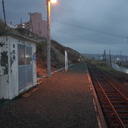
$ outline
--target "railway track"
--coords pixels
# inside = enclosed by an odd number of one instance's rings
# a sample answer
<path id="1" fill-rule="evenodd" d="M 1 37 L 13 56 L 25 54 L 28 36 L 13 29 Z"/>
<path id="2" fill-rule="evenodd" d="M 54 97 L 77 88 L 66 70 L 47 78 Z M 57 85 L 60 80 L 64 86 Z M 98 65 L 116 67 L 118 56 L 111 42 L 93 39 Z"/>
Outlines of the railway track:
<path id="1" fill-rule="evenodd" d="M 108 128 L 128 128 L 128 98 L 127 98 L 116 88 L 114 84 L 109 81 L 100 71 L 98 71 L 96 67 L 92 65 L 88 64 L 87 63 L 88 70 L 90 74 L 92 81 L 93 84 L 99 101 L 100 105 L 102 111 Z"/>

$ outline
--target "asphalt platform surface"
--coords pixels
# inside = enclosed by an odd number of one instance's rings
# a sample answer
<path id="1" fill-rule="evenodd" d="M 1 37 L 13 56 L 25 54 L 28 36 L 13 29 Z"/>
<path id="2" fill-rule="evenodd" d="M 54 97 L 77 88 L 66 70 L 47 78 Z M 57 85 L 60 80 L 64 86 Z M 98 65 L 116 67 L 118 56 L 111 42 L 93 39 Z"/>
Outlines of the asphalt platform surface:
<path id="1" fill-rule="evenodd" d="M 96 113 L 94 109 L 93 101 L 93 97 L 91 93 L 87 76 L 86 66 L 83 64 L 76 64 L 70 67 L 68 72 L 60 71 L 56 73 L 55 73 L 49 78 L 44 78 L 42 79 L 42 83 L 36 87 L 36 91 L 31 92 L 33 91 L 28 92 L 21 96 L 12 100 L 7 100 L 6 102 L 1 100 L 0 103 L 0 128 L 98 128 L 97 118 L 96 117 Z"/>

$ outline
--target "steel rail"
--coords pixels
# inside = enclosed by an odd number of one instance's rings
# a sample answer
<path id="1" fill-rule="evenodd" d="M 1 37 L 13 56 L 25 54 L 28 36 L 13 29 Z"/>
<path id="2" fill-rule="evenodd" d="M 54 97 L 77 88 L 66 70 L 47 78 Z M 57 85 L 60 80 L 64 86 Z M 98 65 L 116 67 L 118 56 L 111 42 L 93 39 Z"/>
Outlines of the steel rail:
<path id="1" fill-rule="evenodd" d="M 125 126 L 119 116 L 112 104 L 105 92 L 103 88 L 102 87 L 102 86 L 99 82 L 94 73 L 92 71 L 94 78 L 95 76 L 95 78 L 101 89 L 108 102 L 112 109 L 115 114 L 115 115 L 121 126 L 121 128 L 125 128 Z"/>
<path id="2" fill-rule="evenodd" d="M 88 75 L 87 73 L 90 84 L 90 86 L 94 99 L 94 104 L 96 105 L 96 109 L 98 110 L 96 110 L 98 115 L 97 118 L 97 120 L 101 123 L 97 123 L 99 124 L 99 128 L 108 128 L 104 117 L 103 112 L 101 108 L 100 101 L 99 103 L 98 97 L 96 93 L 96 91 L 93 85 L 93 83 L 88 70 L 87 68 Z M 98 118 L 99 116 L 99 120 Z M 86 64 L 85 63 L 85 65 L 86 65 Z"/>
<path id="3" fill-rule="evenodd" d="M 89 65 L 87 65 L 89 70 L 95 79 L 101 89 L 103 94 L 106 98 L 108 102 L 110 107 L 111 107 L 112 110 L 115 115 L 115 116 L 118 121 L 121 128 L 126 128 L 126 127 L 118 114 L 110 100 L 107 95 L 101 84 L 97 78 L 97 77 L 91 69 Z M 96 72 L 98 72 L 102 77 L 103 78 L 108 82 L 106 83 L 110 83 L 108 84 L 110 85 L 114 88 L 112 89 L 115 89 L 117 93 L 118 92 L 125 101 L 128 102 L 128 100 L 115 86 L 110 82 L 109 82 L 110 81 L 106 79 L 103 74 L 100 74 L 102 73 L 97 70 Z"/>
<path id="4" fill-rule="evenodd" d="M 106 81 L 115 89 L 116 89 L 116 90 L 124 99 L 128 104 L 128 98 L 123 94 L 110 82 L 102 73 L 97 70 L 97 72 L 99 72 Z"/>

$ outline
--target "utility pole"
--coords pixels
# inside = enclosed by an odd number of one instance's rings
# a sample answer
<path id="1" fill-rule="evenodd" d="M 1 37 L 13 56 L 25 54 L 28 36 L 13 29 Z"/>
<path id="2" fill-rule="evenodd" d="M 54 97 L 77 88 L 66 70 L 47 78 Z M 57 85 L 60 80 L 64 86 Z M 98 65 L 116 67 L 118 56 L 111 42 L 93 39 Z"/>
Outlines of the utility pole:
<path id="1" fill-rule="evenodd" d="M 4 4 L 4 0 L 2 0 L 3 10 L 4 18 L 5 30 L 6 31 L 7 30 L 6 17 Z"/>
<path id="2" fill-rule="evenodd" d="M 122 51 L 120 51 L 120 66 L 122 63 Z"/>
<path id="3" fill-rule="evenodd" d="M 33 34 L 34 33 L 33 28 L 32 20 L 31 17 L 32 13 L 28 13 L 30 16 L 30 23 L 32 30 Z"/>
<path id="4" fill-rule="evenodd" d="M 102 62 L 102 66 L 106 65 L 106 50 L 104 50 Z"/>
<path id="5" fill-rule="evenodd" d="M 22 19 L 22 17 L 20 20 L 21 24 L 21 28 L 23 28 Z"/>
<path id="6" fill-rule="evenodd" d="M 111 62 L 111 50 L 109 50 L 109 67 L 111 68 L 112 67 Z"/>

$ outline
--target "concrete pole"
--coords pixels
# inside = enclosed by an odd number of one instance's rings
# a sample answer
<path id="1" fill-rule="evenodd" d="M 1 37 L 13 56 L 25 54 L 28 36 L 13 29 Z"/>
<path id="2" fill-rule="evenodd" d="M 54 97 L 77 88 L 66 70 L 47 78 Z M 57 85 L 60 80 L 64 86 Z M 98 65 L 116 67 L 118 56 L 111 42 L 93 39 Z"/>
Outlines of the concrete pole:
<path id="1" fill-rule="evenodd" d="M 109 50 L 109 67 L 111 68 L 112 67 L 111 60 L 111 50 Z"/>
<path id="2" fill-rule="evenodd" d="M 50 35 L 50 0 L 47 0 L 47 76 L 50 77 L 51 75 L 51 48 Z"/>
<path id="3" fill-rule="evenodd" d="M 69 70 L 68 69 L 68 58 L 67 51 L 65 51 L 65 71 Z"/>
<path id="4" fill-rule="evenodd" d="M 6 17 L 4 2 L 4 0 L 2 0 L 2 4 L 4 16 L 4 20 L 5 30 L 6 32 L 7 28 Z"/>

